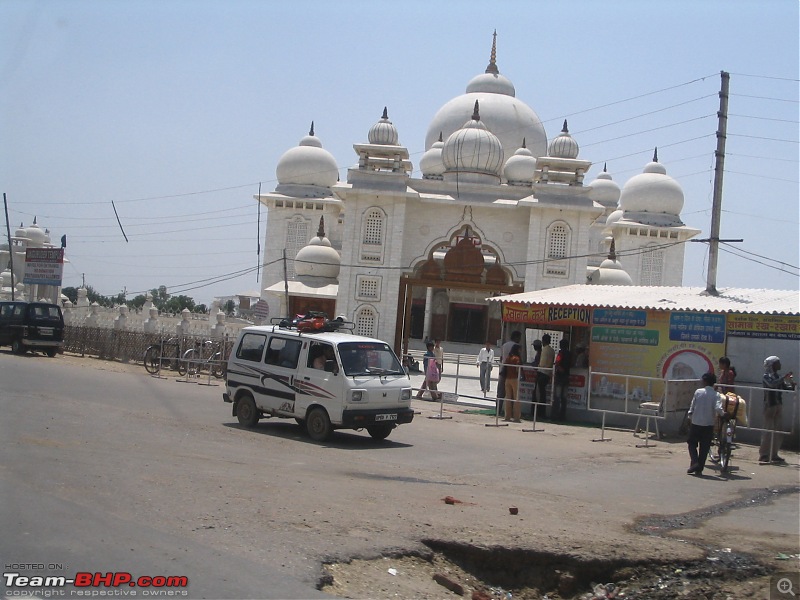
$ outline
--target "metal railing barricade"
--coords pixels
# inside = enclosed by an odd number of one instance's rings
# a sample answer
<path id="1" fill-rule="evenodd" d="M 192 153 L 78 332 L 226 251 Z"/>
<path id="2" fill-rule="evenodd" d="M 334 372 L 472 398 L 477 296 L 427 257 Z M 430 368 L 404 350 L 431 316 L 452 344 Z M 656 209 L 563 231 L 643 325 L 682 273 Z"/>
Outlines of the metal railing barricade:
<path id="1" fill-rule="evenodd" d="M 630 416 L 641 416 L 640 404 L 647 402 L 647 396 L 642 395 L 635 399 L 630 384 L 632 380 L 652 382 L 665 386 L 660 402 L 660 406 L 657 413 L 647 415 L 644 444 L 637 444 L 637 447 L 650 447 L 649 419 L 666 420 L 666 401 L 669 391 L 669 380 L 656 378 L 615 373 L 594 372 L 589 368 L 587 387 L 587 411 L 601 413 L 601 437 L 591 441 L 610 441 L 605 436 L 606 427 L 605 423 L 607 414 L 616 414 Z M 597 377 L 601 378 L 601 382 L 597 389 L 606 392 L 602 396 L 609 397 L 613 400 L 620 400 L 620 391 L 623 402 L 623 410 L 617 410 L 606 408 L 597 408 L 592 406 L 593 393 L 595 389 L 595 381 Z M 615 380 L 624 379 L 624 388 L 620 390 L 617 383 L 609 382 L 609 378 Z M 629 412 L 629 406 L 632 401 L 639 412 Z M 602 378 L 606 378 L 606 383 L 602 383 Z M 638 433 L 634 429 L 634 436 Z"/>

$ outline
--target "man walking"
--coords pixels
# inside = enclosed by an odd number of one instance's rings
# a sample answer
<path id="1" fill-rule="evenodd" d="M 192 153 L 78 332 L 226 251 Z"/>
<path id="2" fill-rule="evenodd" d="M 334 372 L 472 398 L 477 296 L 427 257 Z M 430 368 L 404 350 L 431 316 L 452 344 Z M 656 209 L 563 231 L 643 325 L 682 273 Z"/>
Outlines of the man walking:
<path id="1" fill-rule="evenodd" d="M 479 374 L 481 391 L 483 392 L 484 398 L 490 389 L 491 375 L 494 359 L 494 352 L 491 341 L 487 341 L 484 347 L 479 352 L 476 363 L 480 370 Z"/>

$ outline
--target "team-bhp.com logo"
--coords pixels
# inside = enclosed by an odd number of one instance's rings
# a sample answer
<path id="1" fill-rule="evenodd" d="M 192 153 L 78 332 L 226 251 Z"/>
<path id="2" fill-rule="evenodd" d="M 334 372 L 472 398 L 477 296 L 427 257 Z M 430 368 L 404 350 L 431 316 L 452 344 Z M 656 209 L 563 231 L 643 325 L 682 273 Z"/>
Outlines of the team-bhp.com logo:
<path id="1" fill-rule="evenodd" d="M 74 577 L 23 575 L 17 572 L 4 572 L 3 577 L 7 589 L 5 597 L 20 596 L 28 596 L 31 589 L 50 590 L 50 595 L 62 595 L 52 593 L 72 585 L 76 590 L 70 590 L 70 595 L 91 596 L 120 595 L 137 596 L 137 591 L 143 596 L 184 596 L 188 593 L 182 589 L 188 587 L 188 578 L 184 576 L 144 576 L 134 577 L 130 572 L 77 572 Z M 107 588 L 115 588 L 116 592 L 106 591 Z"/>

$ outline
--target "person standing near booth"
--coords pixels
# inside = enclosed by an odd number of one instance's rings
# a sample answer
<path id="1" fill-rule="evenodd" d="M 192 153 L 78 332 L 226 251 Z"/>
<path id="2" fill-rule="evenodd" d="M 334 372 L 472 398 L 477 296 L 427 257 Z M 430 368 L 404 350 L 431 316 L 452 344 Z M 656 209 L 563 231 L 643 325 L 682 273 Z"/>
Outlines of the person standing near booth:
<path id="1" fill-rule="evenodd" d="M 782 442 L 782 434 L 777 432 L 782 428 L 782 413 L 783 395 L 781 390 L 794 390 L 796 385 L 790 372 L 782 376 L 778 373 L 781 368 L 780 357 L 770 356 L 763 361 L 765 371 L 762 382 L 764 389 L 764 429 L 769 431 L 762 432 L 759 455 L 759 463 L 783 463 L 787 461 L 778 455 Z"/>
<path id="2" fill-rule="evenodd" d="M 541 419 L 547 418 L 547 407 L 548 401 L 546 389 L 551 379 L 551 374 L 555 359 L 555 352 L 551 345 L 551 336 L 545 333 L 542 337 L 542 346 L 540 358 L 538 366 L 542 369 L 547 369 L 538 371 L 537 376 L 537 388 L 539 391 L 539 402 L 543 405 L 540 407 L 541 413 Z"/>
<path id="3" fill-rule="evenodd" d="M 513 344 L 505 361 L 507 363 L 505 367 L 505 395 L 504 399 L 505 421 L 521 422 L 521 404 L 518 398 L 519 365 L 521 365 L 521 358 L 520 354 L 521 346 L 518 344 Z"/>
<path id="4" fill-rule="evenodd" d="M 552 420 L 565 421 L 566 417 L 567 400 L 571 360 L 571 354 L 569 350 L 569 340 L 561 338 L 559 345 L 559 351 L 554 362 L 554 386 Z"/>

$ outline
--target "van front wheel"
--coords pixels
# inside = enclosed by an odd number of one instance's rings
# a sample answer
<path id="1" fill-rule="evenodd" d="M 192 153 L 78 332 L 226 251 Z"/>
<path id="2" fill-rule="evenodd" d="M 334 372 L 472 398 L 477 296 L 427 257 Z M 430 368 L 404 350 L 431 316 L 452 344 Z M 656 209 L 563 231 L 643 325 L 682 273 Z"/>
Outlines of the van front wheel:
<path id="1" fill-rule="evenodd" d="M 14 339 L 12 342 L 12 352 L 15 354 L 26 354 L 26 349 L 23 343 L 18 339 Z"/>
<path id="2" fill-rule="evenodd" d="M 332 431 L 331 423 L 328 414 L 323 408 L 318 407 L 311 410 L 308 415 L 306 422 L 306 428 L 308 433 L 312 440 L 317 441 L 325 441 L 330 435 Z"/>
<path id="3" fill-rule="evenodd" d="M 375 424 L 367 426 L 367 430 L 370 436 L 375 439 L 380 440 L 386 439 L 394 428 L 392 424 L 381 423 L 383 424 Z"/>
<path id="4" fill-rule="evenodd" d="M 249 395 L 244 395 L 237 401 L 236 408 L 236 412 L 237 418 L 240 424 L 247 427 L 252 427 L 256 425 L 259 419 L 259 413 L 257 409 L 253 398 Z"/>

